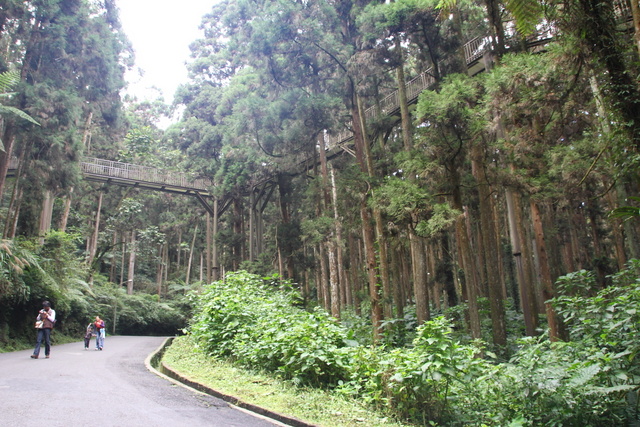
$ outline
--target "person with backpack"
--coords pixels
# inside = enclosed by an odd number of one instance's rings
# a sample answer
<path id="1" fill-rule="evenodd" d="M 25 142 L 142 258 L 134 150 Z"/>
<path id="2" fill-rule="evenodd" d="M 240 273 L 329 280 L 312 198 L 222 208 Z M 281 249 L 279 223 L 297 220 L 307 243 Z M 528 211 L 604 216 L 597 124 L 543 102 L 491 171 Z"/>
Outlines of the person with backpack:
<path id="1" fill-rule="evenodd" d="M 42 304 L 43 308 L 40 310 L 36 319 L 37 339 L 33 354 L 30 357 L 34 359 L 38 359 L 42 342 L 44 341 L 45 353 L 45 358 L 50 358 L 50 352 L 51 344 L 50 339 L 51 333 L 56 321 L 56 313 L 51 307 L 50 301 L 44 301 Z"/>
<path id="2" fill-rule="evenodd" d="M 96 316 L 94 324 L 94 329 L 96 336 L 96 350 L 103 350 L 105 334 L 106 334 L 104 321 L 98 316 Z"/>
<path id="3" fill-rule="evenodd" d="M 94 324 L 95 323 L 91 322 L 87 325 L 84 337 L 84 350 L 88 350 L 90 342 L 91 337 L 94 335 Z"/>

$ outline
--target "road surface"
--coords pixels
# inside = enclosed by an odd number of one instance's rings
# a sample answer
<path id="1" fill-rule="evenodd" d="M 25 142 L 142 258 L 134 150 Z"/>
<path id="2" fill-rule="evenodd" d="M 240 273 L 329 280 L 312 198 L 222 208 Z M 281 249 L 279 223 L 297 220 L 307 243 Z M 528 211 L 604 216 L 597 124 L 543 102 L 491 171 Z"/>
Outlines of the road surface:
<path id="1" fill-rule="evenodd" d="M 147 370 L 144 363 L 147 356 L 159 347 L 165 339 L 161 337 L 143 337 L 115 336 L 106 338 L 104 351 L 97 351 L 92 347 L 85 351 L 82 342 L 52 346 L 51 359 L 45 359 L 43 348 L 38 359 L 30 359 L 31 351 L 22 351 L 0 354 L 0 427 L 55 427 L 59 426 L 70 427 L 82 426 L 93 427 L 188 427 L 213 426 L 272 427 L 280 424 L 232 406 L 221 400 L 175 384 Z"/>

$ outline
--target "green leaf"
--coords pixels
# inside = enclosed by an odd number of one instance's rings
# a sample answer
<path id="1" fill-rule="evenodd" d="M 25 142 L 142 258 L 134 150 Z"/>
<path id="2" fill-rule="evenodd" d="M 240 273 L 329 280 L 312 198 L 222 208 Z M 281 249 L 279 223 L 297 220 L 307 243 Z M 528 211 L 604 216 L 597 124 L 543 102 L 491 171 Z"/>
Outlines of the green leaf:
<path id="1" fill-rule="evenodd" d="M 14 107 L 0 105 L 0 115 L 13 115 L 28 121 L 39 126 L 40 125 L 36 120 L 26 113 Z"/>

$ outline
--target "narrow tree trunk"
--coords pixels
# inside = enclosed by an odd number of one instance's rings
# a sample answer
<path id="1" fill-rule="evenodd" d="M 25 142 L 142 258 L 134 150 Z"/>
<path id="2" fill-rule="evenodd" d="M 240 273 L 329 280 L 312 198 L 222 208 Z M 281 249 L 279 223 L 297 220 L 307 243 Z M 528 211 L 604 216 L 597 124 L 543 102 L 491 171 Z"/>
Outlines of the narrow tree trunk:
<path id="1" fill-rule="evenodd" d="M 117 243 L 118 233 L 116 230 L 113 235 L 112 242 L 113 249 L 114 253 L 114 255 L 112 258 L 109 274 L 109 281 L 113 283 L 115 283 L 117 279 L 116 276 L 117 264 L 115 255 L 115 251 L 117 247 Z"/>
<path id="2" fill-rule="evenodd" d="M 190 280 L 190 276 L 192 267 L 194 248 L 195 248 L 195 244 L 198 228 L 198 224 L 196 224 L 193 236 L 189 253 L 188 263 L 186 273 L 186 277 L 185 282 L 186 286 L 189 286 Z"/>
<path id="3" fill-rule="evenodd" d="M 251 262 L 255 261 L 255 193 L 254 189 L 251 189 L 249 197 L 249 243 L 249 261 Z"/>
<path id="4" fill-rule="evenodd" d="M 182 230 L 178 229 L 178 242 L 177 249 L 178 247 L 177 254 L 176 267 L 177 271 L 180 271 L 181 267 L 181 255 L 183 250 L 182 247 Z"/>
<path id="5" fill-rule="evenodd" d="M 128 237 L 123 233 L 122 232 L 121 238 L 122 248 L 121 257 L 120 272 L 120 276 L 119 287 L 121 287 L 125 282 L 125 262 L 127 247 L 128 247 L 127 240 Z"/>
<path id="6" fill-rule="evenodd" d="M 7 238 L 11 239 L 15 238 L 17 227 L 18 222 L 20 215 L 21 208 L 23 197 L 23 187 L 20 185 L 17 195 L 16 201 L 14 207 L 13 217 L 10 225 L 10 229 Z"/>
<path id="7" fill-rule="evenodd" d="M 455 225 L 456 238 L 458 246 L 459 255 L 461 260 L 464 273 L 464 283 L 469 309 L 469 318 L 471 334 L 474 339 L 481 339 L 481 328 L 478 301 L 478 290 L 475 273 L 476 267 L 469 240 L 464 213 L 464 208 L 461 201 L 460 187 L 459 178 L 455 170 L 451 168 L 451 179 L 454 184 L 453 186 L 452 206 L 461 212 L 456 220 Z"/>
<path id="8" fill-rule="evenodd" d="M 49 190 L 45 190 L 44 195 L 44 199 L 42 205 L 40 216 L 39 229 L 39 235 L 42 243 L 43 242 L 44 236 L 50 231 L 54 199 L 53 191 Z"/>
<path id="9" fill-rule="evenodd" d="M 64 208 L 62 216 L 60 222 L 59 230 L 62 232 L 66 232 L 67 225 L 71 206 L 73 193 L 74 191 L 74 187 L 71 187 L 68 194 L 65 199 Z"/>
<path id="10" fill-rule="evenodd" d="M 340 319 L 341 308 L 340 303 L 339 281 L 338 274 L 338 266 L 337 264 L 335 242 L 331 241 L 327 243 L 328 260 L 331 301 L 331 315 L 337 319 Z"/>
<path id="11" fill-rule="evenodd" d="M 428 289 L 426 279 L 427 275 L 426 260 L 424 254 L 425 251 L 422 240 L 411 228 L 409 234 L 413 283 L 413 292 L 416 309 L 416 320 L 419 325 L 427 321 L 430 317 Z"/>
<path id="12" fill-rule="evenodd" d="M 96 211 L 96 216 L 91 238 L 86 262 L 89 269 L 89 275 L 88 282 L 91 287 L 93 285 L 93 281 L 94 273 L 93 264 L 97 251 L 100 224 L 101 216 L 101 210 L 103 198 L 103 192 L 100 191 L 98 197 L 98 205 Z"/>
<path id="13" fill-rule="evenodd" d="M 97 246 L 99 234 L 99 230 L 101 218 L 101 210 L 103 199 L 104 193 L 100 191 L 98 194 L 98 200 L 95 219 L 91 237 L 90 238 L 90 243 L 88 249 L 87 259 L 86 261 L 90 269 L 95 257 L 97 251 Z"/>
<path id="14" fill-rule="evenodd" d="M 509 233 L 519 287 L 520 301 L 523 312 L 525 327 L 525 332 L 528 336 L 532 336 L 536 335 L 536 330 L 538 326 L 537 311 L 533 289 L 533 285 L 531 282 L 531 275 L 525 270 L 525 262 L 526 258 L 523 255 L 524 247 L 523 243 L 524 237 L 521 233 L 521 228 L 517 225 L 522 223 L 522 215 L 517 211 L 521 206 L 512 190 L 506 189 L 506 200 L 508 215 L 509 229 Z"/>
<path id="15" fill-rule="evenodd" d="M 136 231 L 132 229 L 131 236 L 128 269 L 127 292 L 128 296 L 133 294 L 134 277 L 136 254 Z"/>
<path id="16" fill-rule="evenodd" d="M 15 125 L 12 121 L 8 121 L 2 138 L 2 142 L 4 145 L 4 149 L 0 151 L 0 200 L 2 200 L 7 173 L 9 169 L 11 159 L 13 152 L 13 148 L 16 136 L 15 135 Z"/>
<path id="17" fill-rule="evenodd" d="M 236 236 L 243 236 L 242 217 L 243 213 L 241 204 L 239 199 L 237 197 L 233 202 L 234 211 L 233 222 L 233 230 Z M 232 267 L 234 271 L 238 270 L 240 262 L 243 260 L 243 249 L 242 239 L 238 239 L 236 243 L 232 246 Z"/>
<path id="18" fill-rule="evenodd" d="M 207 211 L 206 218 L 206 263 L 207 279 L 207 283 L 211 283 L 212 279 L 212 219 L 211 215 Z"/>
<path id="19" fill-rule="evenodd" d="M 487 272 L 487 277 L 490 305 L 493 336 L 494 344 L 502 349 L 506 348 L 506 324 L 503 300 L 502 283 L 499 272 L 499 266 L 501 262 L 498 242 L 496 240 L 496 221 L 493 214 L 492 196 L 484 167 L 484 158 L 482 146 L 477 143 L 472 145 L 471 153 L 473 168 L 478 186 L 480 217 L 481 224 L 480 229 L 484 250 L 485 271 Z"/>
<path id="20" fill-rule="evenodd" d="M 361 307 L 360 287 L 359 274 L 361 270 L 359 261 L 361 258 L 359 255 L 359 251 L 360 245 L 353 233 L 349 233 L 348 238 L 350 261 L 350 281 L 353 285 L 352 292 L 354 310 L 358 316 L 362 316 Z"/>
<path id="21" fill-rule="evenodd" d="M 156 268 L 156 283 L 158 299 L 160 300 L 162 297 L 163 273 L 164 269 L 163 263 L 164 259 L 164 255 L 166 244 L 161 244 L 158 248 L 158 262 Z"/>
<path id="22" fill-rule="evenodd" d="M 350 305 L 350 299 L 348 287 L 348 281 L 346 275 L 343 250 L 342 221 L 339 215 L 338 208 L 338 204 L 337 189 L 335 181 L 335 174 L 332 168 L 330 174 L 331 182 L 334 218 L 336 224 L 335 229 L 335 240 L 338 274 L 338 278 L 340 285 L 340 289 L 341 305 Z"/>
<path id="23" fill-rule="evenodd" d="M 217 197 L 214 201 L 214 208 L 213 227 L 212 232 L 213 236 L 212 249 L 212 262 L 213 268 L 212 281 L 217 281 L 221 278 L 220 274 L 220 270 L 218 256 L 217 236 L 218 230 L 218 201 Z"/>
<path id="24" fill-rule="evenodd" d="M 319 254 L 320 274 L 320 282 L 318 283 L 317 290 L 319 294 L 319 298 L 323 307 L 330 312 L 331 306 L 331 297 L 329 289 L 329 282 L 327 260 L 326 250 L 326 246 L 324 242 L 323 242 L 318 245 Z"/>
<path id="25" fill-rule="evenodd" d="M 392 248 L 390 252 L 391 252 L 391 264 L 394 269 L 394 278 L 396 283 L 393 288 L 394 292 L 394 298 L 396 310 L 396 317 L 400 319 L 404 319 L 404 308 L 405 304 L 403 292 L 403 285 L 404 279 L 402 269 L 402 262 L 400 261 L 399 252 L 398 248 Z"/>
<path id="26" fill-rule="evenodd" d="M 366 265 L 369 288 L 369 293 L 371 308 L 371 316 L 373 328 L 373 337 L 375 342 L 379 341 L 381 334 L 380 328 L 382 323 L 383 317 L 377 285 L 377 272 L 374 231 L 371 222 L 371 216 L 367 202 L 368 195 L 364 193 L 360 202 L 360 212 L 363 230 L 363 238 L 365 246 Z M 369 144 L 366 138 L 366 128 L 362 114 L 362 109 L 360 100 L 358 96 L 354 94 L 354 107 L 352 111 L 352 115 L 354 127 L 354 139 L 356 150 L 356 155 L 362 172 L 368 176 L 373 178 L 373 169 L 371 156 L 369 150 Z"/>
<path id="27" fill-rule="evenodd" d="M 542 224 L 542 220 L 537 202 L 531 200 L 530 205 L 535 234 L 537 255 L 543 287 L 543 298 L 545 302 L 545 309 L 550 332 L 550 337 L 551 341 L 558 341 L 560 338 L 560 331 L 559 322 L 555 310 L 549 301 L 554 297 L 553 283 L 546 250 L 546 244 L 544 240 L 544 232 Z"/>

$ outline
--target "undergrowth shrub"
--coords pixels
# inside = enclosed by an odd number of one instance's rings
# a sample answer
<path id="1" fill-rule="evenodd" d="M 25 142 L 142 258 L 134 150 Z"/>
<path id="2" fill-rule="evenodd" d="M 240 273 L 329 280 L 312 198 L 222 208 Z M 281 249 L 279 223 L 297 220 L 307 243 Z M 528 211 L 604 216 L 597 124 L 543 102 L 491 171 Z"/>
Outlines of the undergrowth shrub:
<path id="1" fill-rule="evenodd" d="M 442 316 L 422 324 L 417 330 L 417 335 L 411 348 L 360 348 L 350 351 L 350 381 L 342 384 L 339 391 L 361 397 L 368 403 L 384 409 L 403 419 L 422 424 L 429 422 L 441 422 L 445 423 L 454 418 L 455 409 L 455 397 L 452 393 L 465 389 L 474 377 L 482 372 L 480 368 L 484 362 L 474 356 L 480 351 L 477 347 L 461 344 L 452 337 L 452 323 Z"/>
<path id="2" fill-rule="evenodd" d="M 483 426 L 623 426 L 639 424 L 638 395 L 640 387 L 640 298 L 639 261 L 633 261 L 627 269 L 609 278 L 612 286 L 598 291 L 591 275 L 583 273 L 561 277 L 559 289 L 565 292 L 552 301 L 570 334 L 570 341 L 551 343 L 547 335 L 512 340 L 516 353 L 507 361 L 499 360 L 483 343 L 469 341 L 467 337 L 456 332 L 455 322 L 445 317 L 438 317 L 419 326 L 410 345 L 399 347 L 380 345 L 359 344 L 355 340 L 358 334 L 349 331 L 320 309 L 309 312 L 301 309 L 298 292 L 245 272 L 239 272 L 209 286 L 199 296 L 190 332 L 209 354 L 229 358 L 252 368 L 268 370 L 302 384 L 335 388 L 338 392 L 360 399 L 397 417 L 420 425 Z M 349 324 L 357 326 L 361 324 L 348 316 Z"/>
<path id="3" fill-rule="evenodd" d="M 347 331 L 325 312 L 318 309 L 310 313 L 298 307 L 299 293 L 289 288 L 276 288 L 273 282 L 245 272 L 237 272 L 227 275 L 226 279 L 207 286 L 197 298 L 194 320 L 189 330 L 202 348 L 212 355 L 229 358 L 241 364 L 274 372 L 287 379 L 291 379 L 300 384 L 328 387 L 347 377 L 341 353 L 336 350 L 347 345 Z"/>

